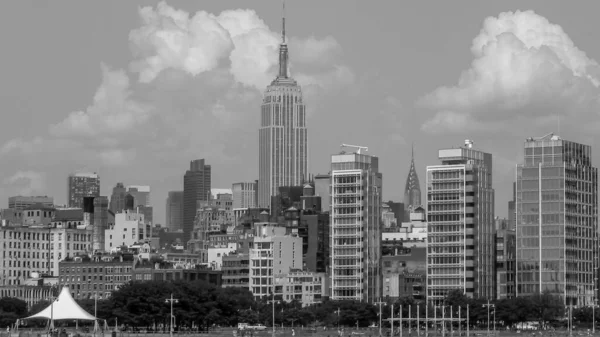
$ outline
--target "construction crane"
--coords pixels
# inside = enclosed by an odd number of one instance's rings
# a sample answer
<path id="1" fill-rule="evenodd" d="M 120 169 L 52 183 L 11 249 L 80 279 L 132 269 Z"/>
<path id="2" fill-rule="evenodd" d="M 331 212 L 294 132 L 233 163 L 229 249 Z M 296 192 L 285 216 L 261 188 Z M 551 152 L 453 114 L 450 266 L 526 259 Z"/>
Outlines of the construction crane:
<path id="1" fill-rule="evenodd" d="M 356 153 L 359 154 L 361 154 L 361 150 L 363 150 L 368 151 L 368 147 L 362 146 L 353 145 L 347 144 L 343 144 L 339 147 L 344 148 L 344 147 L 349 148 L 355 148 L 357 149 Z"/>

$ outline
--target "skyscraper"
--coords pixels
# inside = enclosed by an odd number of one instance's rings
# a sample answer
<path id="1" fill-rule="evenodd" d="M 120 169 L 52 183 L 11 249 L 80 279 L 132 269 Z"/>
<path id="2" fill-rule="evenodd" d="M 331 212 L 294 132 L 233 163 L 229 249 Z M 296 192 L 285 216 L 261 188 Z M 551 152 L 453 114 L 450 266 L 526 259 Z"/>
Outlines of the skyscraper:
<path id="1" fill-rule="evenodd" d="M 439 150 L 439 159 L 443 165 L 427 166 L 427 217 L 428 221 L 427 260 L 427 299 L 437 305 L 441 304 L 449 291 L 458 290 L 470 297 L 493 299 L 495 292 L 495 232 L 494 209 L 494 191 L 492 187 L 492 155 L 473 148 L 473 142 L 466 139 L 464 147 Z"/>
<path id="2" fill-rule="evenodd" d="M 420 184 L 415 166 L 414 159 L 414 146 L 411 153 L 411 164 L 409 172 L 407 178 L 405 186 L 404 199 L 404 221 L 410 221 L 410 210 L 422 205 L 421 196 Z"/>
<path id="3" fill-rule="evenodd" d="M 211 165 L 205 165 L 205 159 L 199 159 L 190 162 L 190 169 L 186 171 L 184 178 L 184 189 L 183 212 L 183 234 L 184 244 L 185 246 L 190 239 L 193 231 L 198 201 L 206 201 L 210 200 L 211 190 Z"/>
<path id="4" fill-rule="evenodd" d="M 516 273 L 517 296 L 526 296 L 547 291 L 561 297 L 566 305 L 583 306 L 594 306 L 595 273 L 598 242 L 598 169 L 592 166 L 592 147 L 561 139 L 558 135 L 549 134 L 540 138 L 529 138 L 525 141 L 524 163 L 517 166 L 516 183 L 516 236 L 517 240 Z"/>
<path id="5" fill-rule="evenodd" d="M 98 197 L 100 194 L 100 178 L 98 174 L 94 173 L 76 173 L 70 175 L 68 179 L 68 199 L 69 207 L 83 208 L 83 197 Z"/>
<path id="6" fill-rule="evenodd" d="M 258 188 L 259 194 L 258 207 L 270 208 L 271 196 L 276 195 L 280 186 L 302 186 L 307 177 L 308 165 L 308 153 L 305 105 L 301 88 L 294 79 L 288 75 L 288 50 L 285 33 L 285 16 L 282 21 L 282 40 L 279 51 L 279 74 L 266 89 L 261 108 L 261 123 L 259 133 L 259 184 Z"/>
<path id="7" fill-rule="evenodd" d="M 111 195 L 109 208 L 113 213 L 117 213 L 122 211 L 126 208 L 125 205 L 126 188 L 125 188 L 123 183 L 119 181 L 113 189 L 112 195 Z"/>
<path id="8" fill-rule="evenodd" d="M 351 300 L 364 301 L 372 303 L 381 297 L 381 231 L 382 175 L 379 171 L 377 157 L 363 154 L 358 151 L 354 153 L 343 153 L 332 156 L 331 181 L 330 247 L 331 263 L 331 300 Z"/>
<path id="9" fill-rule="evenodd" d="M 166 205 L 166 219 L 165 226 L 171 231 L 175 231 L 183 229 L 182 227 L 183 219 L 183 209 L 184 191 L 170 191 L 167 198 Z"/>

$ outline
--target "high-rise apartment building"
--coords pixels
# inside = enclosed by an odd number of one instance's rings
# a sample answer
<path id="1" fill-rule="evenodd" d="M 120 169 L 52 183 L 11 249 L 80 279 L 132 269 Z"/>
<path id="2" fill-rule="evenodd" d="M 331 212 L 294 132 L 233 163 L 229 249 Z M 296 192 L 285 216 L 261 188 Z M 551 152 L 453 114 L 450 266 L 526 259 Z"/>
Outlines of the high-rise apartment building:
<path id="1" fill-rule="evenodd" d="M 420 184 L 419 180 L 415 166 L 414 159 L 414 147 L 412 150 L 410 170 L 406 180 L 404 196 L 404 217 L 403 221 L 410 221 L 410 215 L 411 211 L 417 207 L 422 206 L 422 200 L 421 195 Z"/>
<path id="2" fill-rule="evenodd" d="M 123 211 L 126 207 L 126 200 L 127 190 L 122 182 L 118 182 L 114 188 L 113 186 L 113 191 L 110 199 L 110 203 L 109 208 L 113 213 L 117 213 Z"/>
<path id="3" fill-rule="evenodd" d="M 242 208 L 256 208 L 256 200 L 255 200 L 257 185 L 255 182 L 241 182 L 232 184 L 233 204 L 233 209 Z"/>
<path id="4" fill-rule="evenodd" d="M 100 176 L 96 173 L 74 173 L 69 176 L 68 181 L 68 201 L 69 207 L 83 208 L 83 197 L 96 197 L 100 195 Z"/>
<path id="5" fill-rule="evenodd" d="M 598 242 L 598 170 L 592 166 L 592 150 L 590 146 L 564 140 L 556 135 L 550 134 L 540 138 L 529 138 L 525 141 L 524 163 L 517 166 L 516 181 L 516 236 L 517 240 L 516 273 L 517 296 L 525 296 L 546 292 L 562 297 L 566 305 L 583 306 L 594 305 L 595 294 L 596 262 Z"/>
<path id="6" fill-rule="evenodd" d="M 308 145 L 306 123 L 306 112 L 301 88 L 295 80 L 288 75 L 288 49 L 285 34 L 285 17 L 283 19 L 282 41 L 279 52 L 279 71 L 278 75 L 267 88 L 264 95 L 261 111 L 259 138 L 259 183 L 258 188 L 259 194 L 258 207 L 270 208 L 271 196 L 276 195 L 280 186 L 302 186 L 307 177 L 308 165 Z"/>
<path id="7" fill-rule="evenodd" d="M 382 175 L 379 171 L 378 157 L 360 154 L 360 150 L 355 153 L 343 153 L 332 156 L 331 181 L 330 247 L 331 265 L 331 300 L 353 300 L 371 302 L 381 299 L 381 233 Z"/>
<path id="8" fill-rule="evenodd" d="M 43 196 L 13 196 L 9 197 L 8 208 L 16 210 L 23 210 L 28 207 L 33 205 L 40 204 L 47 207 L 54 207 L 53 197 Z"/>
<path id="9" fill-rule="evenodd" d="M 211 196 L 211 166 L 205 164 L 205 159 L 199 159 L 190 162 L 190 169 L 185 172 L 184 179 L 183 219 L 183 232 L 184 246 L 191 239 L 195 220 L 198 201 L 208 201 Z"/>
<path id="10" fill-rule="evenodd" d="M 495 232 L 494 209 L 494 191 L 492 185 L 492 155 L 473 148 L 473 142 L 466 139 L 464 147 L 439 150 L 439 159 L 443 165 L 427 166 L 427 217 L 428 221 L 427 244 L 427 300 L 440 305 L 449 291 L 458 290 L 470 297 L 493 299 L 495 292 Z"/>
<path id="11" fill-rule="evenodd" d="M 170 191 L 167 198 L 166 203 L 166 217 L 165 226 L 171 231 L 183 230 L 182 224 L 183 222 L 183 209 L 184 191 Z"/>
<path id="12" fill-rule="evenodd" d="M 127 186 L 127 193 L 134 197 L 134 208 L 139 206 L 143 206 L 150 207 L 150 194 L 151 190 L 150 186 L 145 186 L 134 185 L 130 186 Z"/>

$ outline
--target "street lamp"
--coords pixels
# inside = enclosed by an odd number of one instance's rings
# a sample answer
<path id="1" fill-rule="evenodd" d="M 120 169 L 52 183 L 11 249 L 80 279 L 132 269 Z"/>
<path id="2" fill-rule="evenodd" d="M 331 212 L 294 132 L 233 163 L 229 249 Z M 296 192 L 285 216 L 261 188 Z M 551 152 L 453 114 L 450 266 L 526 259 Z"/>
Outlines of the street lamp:
<path id="1" fill-rule="evenodd" d="M 178 299 L 174 299 L 173 296 L 173 294 L 172 293 L 170 299 L 166 299 L 165 302 L 166 303 L 170 303 L 170 337 L 173 337 L 173 321 L 174 317 L 173 312 L 173 303 L 178 303 Z"/>
<path id="2" fill-rule="evenodd" d="M 54 303 L 58 301 L 58 297 L 57 299 L 54 295 L 54 291 L 55 287 L 53 285 L 50 289 L 50 295 L 49 299 L 51 303 L 51 307 L 50 305 L 51 310 L 50 321 L 49 332 L 49 336 L 52 336 L 53 328 L 54 330 L 53 315 L 53 311 Z"/>
<path id="3" fill-rule="evenodd" d="M 490 333 L 490 308 L 494 308 L 494 332 L 495 330 L 495 306 L 494 304 L 490 304 L 490 301 L 489 298 L 487 304 L 482 305 L 482 307 L 487 307 L 487 334 L 489 337 Z"/>
<path id="4" fill-rule="evenodd" d="M 381 302 L 381 298 L 380 301 L 375 304 L 379 304 L 379 336 L 382 336 L 382 327 L 381 329 L 382 321 L 382 307 L 381 307 L 384 302 Z"/>

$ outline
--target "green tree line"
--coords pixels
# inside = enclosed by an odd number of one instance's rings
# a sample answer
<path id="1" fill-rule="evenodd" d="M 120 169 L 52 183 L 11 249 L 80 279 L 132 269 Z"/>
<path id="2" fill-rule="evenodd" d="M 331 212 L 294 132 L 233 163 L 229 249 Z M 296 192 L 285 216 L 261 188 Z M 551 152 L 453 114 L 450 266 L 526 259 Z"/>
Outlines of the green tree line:
<path id="1" fill-rule="evenodd" d="M 444 311 L 410 297 L 377 305 L 361 302 L 324 300 L 320 303 L 303 307 L 297 300 L 288 303 L 276 298 L 274 306 L 269 296 L 256 300 L 247 289 L 217 287 L 201 281 L 192 282 L 178 281 L 174 282 L 147 281 L 128 283 L 112 293 L 110 298 L 98 300 L 96 304 L 94 299 L 78 300 L 83 309 L 106 321 L 112 327 L 117 321 L 119 325 L 149 329 L 156 327 L 169 328 L 170 304 L 166 301 L 172 295 L 178 301 L 172 305 L 176 329 L 194 327 L 203 330 L 216 326 L 236 326 L 238 322 L 273 326 L 273 311 L 276 326 L 336 326 L 363 327 L 379 324 L 379 311 L 384 326 L 390 326 L 386 321 L 392 314 L 392 304 L 395 318 L 402 317 L 417 317 L 417 311 L 423 322 L 426 316 L 449 317 L 451 309 L 454 317 L 467 318 L 467 308 L 471 326 L 486 327 L 488 315 L 487 300 L 468 298 L 458 291 L 450 293 L 443 302 Z M 522 322 L 535 321 L 543 327 L 563 325 L 566 312 L 562 300 L 549 294 L 541 294 L 536 296 L 492 301 L 491 318 L 494 311 L 498 327 L 513 327 Z M 0 303 L 0 326 L 12 324 L 18 318 L 37 313 L 49 305 L 47 301 L 39 302 L 28 311 L 25 302 L 10 298 L 1 298 Z M 592 323 L 592 308 L 573 309 L 573 321 L 579 325 Z M 600 314 L 595 310 L 596 320 L 600 319 Z"/>

